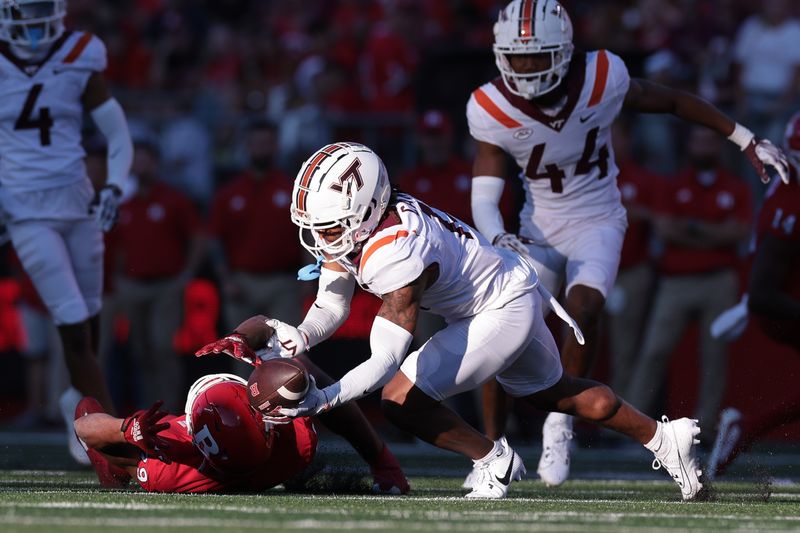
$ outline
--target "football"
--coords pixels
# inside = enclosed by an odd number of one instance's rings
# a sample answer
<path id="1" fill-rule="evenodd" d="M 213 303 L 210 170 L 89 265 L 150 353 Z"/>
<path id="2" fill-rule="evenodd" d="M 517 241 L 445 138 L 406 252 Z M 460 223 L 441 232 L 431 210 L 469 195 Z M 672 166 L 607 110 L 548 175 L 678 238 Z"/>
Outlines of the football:
<path id="1" fill-rule="evenodd" d="M 265 360 L 254 369 L 248 380 L 248 396 L 250 405 L 258 411 L 265 414 L 280 407 L 296 407 L 306 395 L 309 385 L 309 378 L 307 370 L 302 363 L 294 359 L 280 358 Z"/>

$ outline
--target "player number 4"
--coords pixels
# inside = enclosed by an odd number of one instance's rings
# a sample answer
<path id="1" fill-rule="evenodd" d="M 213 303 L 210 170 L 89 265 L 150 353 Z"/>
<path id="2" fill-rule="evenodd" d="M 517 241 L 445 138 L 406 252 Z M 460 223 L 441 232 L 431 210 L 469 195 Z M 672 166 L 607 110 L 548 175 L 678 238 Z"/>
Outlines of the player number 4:
<path id="1" fill-rule="evenodd" d="M 606 177 L 608 172 L 608 162 L 609 152 L 607 146 L 601 146 L 597 152 L 597 158 L 593 160 L 591 158 L 595 151 L 599 128 L 595 127 L 587 132 L 582 156 L 575 168 L 575 175 L 587 174 L 597 165 L 599 172 L 598 180 Z M 529 179 L 549 179 L 551 183 L 551 190 L 556 193 L 563 193 L 563 181 L 566 177 L 565 173 L 556 163 L 548 163 L 544 165 L 544 172 L 538 172 L 546 146 L 546 142 L 533 147 L 525 173 Z"/>
<path id="2" fill-rule="evenodd" d="M 42 146 L 49 146 L 51 142 L 50 130 L 53 126 L 53 121 L 51 117 L 49 107 L 42 107 L 38 109 L 38 118 L 33 118 L 34 110 L 37 100 L 43 88 L 43 84 L 39 83 L 33 85 L 24 103 L 22 111 L 16 121 L 14 128 L 15 130 L 34 129 L 39 129 L 40 142 Z"/>

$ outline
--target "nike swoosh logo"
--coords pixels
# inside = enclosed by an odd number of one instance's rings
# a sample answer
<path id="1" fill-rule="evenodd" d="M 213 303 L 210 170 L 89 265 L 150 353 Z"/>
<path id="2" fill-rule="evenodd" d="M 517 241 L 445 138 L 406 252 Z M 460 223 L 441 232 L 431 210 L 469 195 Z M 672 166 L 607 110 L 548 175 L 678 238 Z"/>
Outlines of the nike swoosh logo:
<path id="1" fill-rule="evenodd" d="M 505 474 L 502 478 L 495 476 L 499 483 L 507 486 L 510 482 L 510 478 L 514 463 L 514 455 L 512 454 L 511 461 Z"/>
<path id="2" fill-rule="evenodd" d="M 581 123 L 584 123 L 595 115 L 595 113 L 590 113 L 592 114 L 585 116 L 587 117 L 580 117 L 579 119 Z"/>

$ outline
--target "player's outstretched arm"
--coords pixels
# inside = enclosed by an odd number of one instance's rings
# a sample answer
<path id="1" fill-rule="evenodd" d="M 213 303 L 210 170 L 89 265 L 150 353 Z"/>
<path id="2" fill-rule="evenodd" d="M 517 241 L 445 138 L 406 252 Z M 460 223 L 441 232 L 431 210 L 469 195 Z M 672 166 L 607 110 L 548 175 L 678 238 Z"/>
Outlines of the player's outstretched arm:
<path id="1" fill-rule="evenodd" d="M 427 285 L 434 279 L 436 269 L 429 267 L 417 280 L 399 289 L 382 296 L 383 303 L 373 324 L 370 336 L 371 357 L 350 371 L 339 381 L 321 390 L 312 385 L 306 398 L 296 409 L 281 409 L 280 413 L 286 417 L 311 416 L 364 396 L 385 385 L 396 373 L 411 344 L 419 312 L 419 305 L 422 293 Z"/>
<path id="2" fill-rule="evenodd" d="M 750 162 L 756 169 L 764 183 L 770 181 L 765 166 L 772 166 L 783 181 L 788 184 L 789 176 L 787 159 L 783 153 L 767 139 L 758 139 L 747 128 L 736 122 L 709 102 L 690 93 L 674 89 L 644 79 L 631 79 L 624 103 L 624 107 L 629 110 L 651 113 L 669 113 L 690 122 L 711 128 L 727 138 L 739 147 L 745 154 Z"/>

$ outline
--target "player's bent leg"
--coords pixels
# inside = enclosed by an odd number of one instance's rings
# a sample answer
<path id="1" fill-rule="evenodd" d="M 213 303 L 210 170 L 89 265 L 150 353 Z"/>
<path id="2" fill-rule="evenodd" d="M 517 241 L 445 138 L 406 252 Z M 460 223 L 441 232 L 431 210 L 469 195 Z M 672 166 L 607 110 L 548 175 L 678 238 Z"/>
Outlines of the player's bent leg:
<path id="1" fill-rule="evenodd" d="M 395 376 L 384 388 L 382 398 L 382 407 L 387 418 L 397 426 L 438 447 L 457 452 L 473 460 L 474 470 L 478 474 L 466 498 L 502 498 L 506 496 L 511 481 L 519 481 L 526 472 L 524 465 L 519 455 L 509 446 L 504 437 L 493 442 L 469 425 L 454 412 L 429 396 L 411 382 L 402 372 L 398 372 Z"/>
<path id="2" fill-rule="evenodd" d="M 410 485 L 397 460 L 391 451 L 366 418 L 356 402 L 350 402 L 317 417 L 327 428 L 346 439 L 369 466 L 373 477 L 373 491 L 382 494 L 405 494 L 409 492 Z M 324 387 L 334 382 L 328 375 L 305 355 L 297 356 L 314 377 L 318 387 Z"/>
<path id="3" fill-rule="evenodd" d="M 96 398 L 107 412 L 113 413 L 114 410 L 104 376 L 101 370 L 99 363 L 92 350 L 91 330 L 88 319 L 77 324 L 63 324 L 58 326 L 59 335 L 63 345 L 65 360 L 70 376 L 71 385 L 84 396 L 90 396 Z"/>
<path id="4" fill-rule="evenodd" d="M 690 500 L 700 497 L 703 486 L 699 479 L 701 474 L 695 454 L 695 447 L 700 430 L 695 420 L 686 418 L 670 421 L 665 417 L 659 423 L 645 415 L 620 398 L 607 386 L 595 381 L 564 375 L 553 387 L 526 397 L 526 401 L 539 408 L 575 415 L 629 436 L 642 444 L 655 455 L 654 468 L 664 467 L 679 486 L 684 500 Z"/>
<path id="5" fill-rule="evenodd" d="M 603 294 L 597 289 L 578 284 L 569 288 L 566 299 L 565 307 L 569 314 L 575 319 L 584 335 L 585 345 L 580 345 L 572 334 L 567 336 L 561 350 L 561 360 L 565 373 L 579 377 L 584 377 L 588 376 L 593 365 L 597 349 L 598 325 L 605 301 Z"/>

